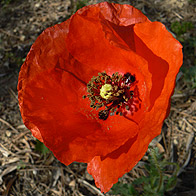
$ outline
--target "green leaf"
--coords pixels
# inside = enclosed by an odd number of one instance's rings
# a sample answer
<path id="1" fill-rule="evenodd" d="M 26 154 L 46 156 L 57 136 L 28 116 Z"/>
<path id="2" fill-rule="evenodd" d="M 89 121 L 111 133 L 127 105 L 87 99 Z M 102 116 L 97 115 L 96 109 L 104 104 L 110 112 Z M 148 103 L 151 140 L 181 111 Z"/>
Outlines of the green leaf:
<path id="1" fill-rule="evenodd" d="M 44 155 L 45 155 L 51 151 L 43 144 L 45 143 L 43 143 L 38 140 L 36 140 L 35 150 L 39 152 Z"/>
<path id="2" fill-rule="evenodd" d="M 130 185 L 129 190 L 130 195 L 134 196 L 138 196 L 139 194 L 136 190 L 133 185 Z"/>
<path id="3" fill-rule="evenodd" d="M 128 186 L 129 185 L 125 184 L 119 182 L 115 184 L 112 188 L 112 193 L 115 194 L 119 194 L 123 196 L 128 196 L 129 195 L 129 191 Z"/>
<path id="4" fill-rule="evenodd" d="M 181 23 L 177 21 L 175 23 L 174 21 L 171 25 L 171 29 L 177 36 L 181 36 L 182 35 L 188 31 L 192 29 L 193 29 L 194 26 L 193 26 L 192 22 L 183 22 Z"/>
<path id="5" fill-rule="evenodd" d="M 170 191 L 174 189 L 177 183 L 177 177 L 171 177 L 168 181 L 165 187 L 166 191 Z"/>
<path id="6" fill-rule="evenodd" d="M 90 0 L 80 0 L 78 1 L 77 2 L 76 7 L 76 11 L 81 8 L 85 6 L 86 6 L 89 1 Z"/>

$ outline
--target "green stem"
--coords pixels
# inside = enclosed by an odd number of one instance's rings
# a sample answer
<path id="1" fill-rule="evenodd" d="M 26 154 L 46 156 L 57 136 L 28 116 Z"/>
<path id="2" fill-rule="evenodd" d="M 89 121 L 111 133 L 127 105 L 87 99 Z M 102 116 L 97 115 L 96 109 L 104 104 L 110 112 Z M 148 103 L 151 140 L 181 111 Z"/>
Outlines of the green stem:
<path id="1" fill-rule="evenodd" d="M 163 180 L 163 176 L 160 166 L 159 168 L 159 164 L 155 155 L 155 152 L 153 151 L 152 155 L 155 162 L 155 165 L 159 172 L 160 177 L 159 180 L 159 185 L 157 189 L 157 193 L 158 192 L 160 191 Z"/>

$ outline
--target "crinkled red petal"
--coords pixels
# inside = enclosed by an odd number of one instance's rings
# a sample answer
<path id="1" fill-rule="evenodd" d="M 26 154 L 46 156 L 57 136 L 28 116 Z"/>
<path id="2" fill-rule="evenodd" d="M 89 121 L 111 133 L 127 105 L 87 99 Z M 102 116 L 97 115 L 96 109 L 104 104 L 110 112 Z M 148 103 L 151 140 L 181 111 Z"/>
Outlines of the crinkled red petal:
<path id="1" fill-rule="evenodd" d="M 135 18 L 135 21 L 133 17 L 125 22 L 126 26 L 117 26 L 117 23 L 112 23 L 113 21 L 117 21 L 117 19 L 114 20 L 104 15 L 103 10 L 103 5 L 108 6 L 108 3 L 103 3 L 84 8 L 72 16 L 69 28 L 69 31 L 67 41 L 68 50 L 72 55 L 78 61 L 84 65 L 83 70 L 84 75 L 87 76 L 88 80 L 100 72 L 106 71 L 106 73 L 111 75 L 116 72 L 123 74 L 129 72 L 136 75 L 136 80 L 138 80 L 138 85 L 140 92 L 142 103 L 143 108 L 132 117 L 131 115 L 130 118 L 138 123 L 142 118 L 143 113 L 148 107 L 150 102 L 149 98 L 149 94 L 151 87 L 151 75 L 148 69 L 148 65 L 144 58 L 137 55 L 134 51 L 135 50 L 134 41 L 133 21 L 143 22 L 147 20 L 145 16 L 140 12 L 136 9 L 131 6 L 126 5 L 122 5 L 118 6 L 116 4 L 113 4 L 108 7 L 108 12 L 112 10 L 114 16 L 119 17 L 118 15 L 120 7 L 121 7 L 124 16 L 126 11 L 129 16 L 129 12 L 133 13 L 139 17 L 139 19 Z M 128 32 L 132 35 L 130 40 L 128 40 Z M 112 118 L 109 118 L 106 123 L 112 120 Z M 108 34 L 114 34 L 114 36 L 108 36 Z M 115 5 L 119 8 L 115 9 Z M 122 20 L 118 17 L 118 21 Z M 123 25 L 123 21 L 119 24 Z M 108 29 L 111 29 L 110 33 Z M 123 36 L 123 31 L 125 33 Z"/>
<path id="2" fill-rule="evenodd" d="M 148 112 L 146 112 L 144 118 L 140 122 L 138 135 L 129 140 L 117 150 L 104 157 L 95 157 L 88 165 L 88 172 L 94 176 L 96 185 L 104 192 L 109 191 L 113 184 L 117 182 L 119 177 L 133 168 L 146 152 L 149 142 L 155 137 L 160 134 L 163 121 L 164 121 L 168 108 L 170 98 L 174 88 L 175 80 L 177 74 L 182 63 L 182 47 L 165 28 L 161 23 L 155 22 L 148 22 L 135 25 L 134 30 L 136 34 L 136 51 L 149 62 L 149 69 L 153 77 L 153 81 L 151 93 L 151 106 Z M 161 73 L 159 70 L 160 66 Z"/>
<path id="3" fill-rule="evenodd" d="M 21 113 L 24 123 L 31 131 L 36 138 L 43 142 L 43 139 L 38 126 L 37 128 L 31 121 L 30 113 L 34 111 L 34 108 L 26 112 L 24 104 L 25 98 L 24 99 L 25 93 L 25 89 L 31 89 L 31 86 L 29 86 L 29 82 L 35 79 L 38 74 L 42 73 L 46 70 L 50 70 L 54 69 L 58 60 L 58 55 L 64 53 L 66 56 L 66 52 L 65 45 L 61 44 L 63 39 L 64 41 L 67 35 L 69 20 L 65 22 L 60 24 L 61 25 L 56 25 L 53 27 L 47 29 L 38 37 L 36 41 L 31 48 L 31 49 L 23 65 L 22 65 L 18 80 L 18 95 L 19 105 Z M 60 34 L 61 36 L 58 35 Z"/>
<path id="4" fill-rule="evenodd" d="M 151 105 L 151 109 L 155 101 L 160 95 L 166 86 L 168 90 L 164 91 L 167 102 L 169 101 L 169 98 L 174 91 L 169 90 L 175 88 L 174 87 L 175 79 L 179 69 L 182 64 L 183 57 L 181 48 L 182 48 L 181 44 L 173 38 L 173 37 L 166 29 L 164 25 L 158 22 L 154 22 L 146 21 L 145 23 L 137 24 L 134 26 L 135 37 L 136 53 L 143 57 L 144 59 L 148 61 L 149 66 L 149 70 L 152 75 L 152 85 L 153 83 L 152 89 L 150 95 Z M 167 80 L 168 78 L 169 82 Z M 155 35 L 153 36 L 150 35 Z"/>
<path id="5" fill-rule="evenodd" d="M 43 141 L 60 161 L 66 164 L 76 161 L 88 162 L 95 156 L 104 156 L 118 148 L 122 145 L 129 139 L 135 137 L 138 133 L 138 124 L 147 108 L 149 104 L 149 96 L 151 85 L 151 76 L 148 70 L 148 66 L 146 61 L 138 56 L 131 50 L 126 50 L 117 44 L 110 44 L 113 39 L 108 40 L 98 18 L 90 23 L 84 19 L 83 23 L 80 23 L 83 16 L 76 14 L 68 21 L 56 26 L 49 28 L 41 34 L 31 49 L 24 64 L 21 69 L 18 86 L 19 94 L 19 103 L 23 119 L 25 124 L 39 140 Z M 102 71 L 106 71 L 109 74 L 116 72 L 124 73 L 129 72 L 136 74 L 143 104 L 140 111 L 130 118 L 115 116 L 110 117 L 105 121 L 98 119 L 97 111 L 91 109 L 89 100 L 81 97 L 87 93 L 86 85 L 88 81 Z M 91 9 L 84 11 L 91 17 Z M 89 53 L 85 58 L 83 51 L 85 52 L 87 48 Z M 140 13 L 131 7 L 133 13 L 140 14 Z M 78 21 L 81 27 L 78 33 L 77 29 Z M 147 19 L 141 14 L 140 18 Z M 78 39 L 79 35 L 79 39 L 77 43 L 73 41 Z M 125 13 L 123 10 L 123 17 Z M 92 17 L 89 21 L 93 20 Z M 77 55 L 82 57 L 81 59 Z"/>
<path id="6" fill-rule="evenodd" d="M 20 72 L 18 85 L 20 110 L 25 124 L 39 140 L 44 142 L 61 162 L 68 164 L 74 161 L 88 162 L 92 159 L 88 166 L 88 170 L 93 176 L 98 187 L 107 192 L 120 176 L 131 169 L 142 157 L 147 149 L 149 143 L 160 131 L 169 104 L 169 100 L 174 87 L 175 77 L 182 62 L 181 46 L 166 30 L 164 26 L 157 22 L 151 23 L 141 12 L 129 5 L 110 4 L 105 2 L 100 4 L 85 7 L 80 10 L 67 21 L 44 31 L 32 47 Z M 93 110 L 89 107 L 90 103 L 88 99 L 82 99 L 82 95 L 86 95 L 86 85 L 92 77 L 104 71 L 111 75 L 115 72 L 123 74 L 127 72 L 135 74 L 138 81 L 138 85 L 142 101 L 142 108 L 135 114 L 127 118 L 116 116 L 109 117 L 106 121 L 98 119 L 97 111 Z"/>

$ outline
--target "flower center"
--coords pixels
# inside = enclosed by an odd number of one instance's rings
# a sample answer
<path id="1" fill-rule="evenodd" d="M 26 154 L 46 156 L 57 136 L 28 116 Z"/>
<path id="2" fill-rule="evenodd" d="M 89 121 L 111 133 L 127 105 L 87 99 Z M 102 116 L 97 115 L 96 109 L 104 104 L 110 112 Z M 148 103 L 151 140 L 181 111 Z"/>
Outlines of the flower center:
<path id="1" fill-rule="evenodd" d="M 112 85 L 110 84 L 105 84 L 101 87 L 100 92 L 100 94 L 102 98 L 107 99 L 111 97 L 112 93 Z"/>
<path id="2" fill-rule="evenodd" d="M 106 72 L 101 72 L 103 73 L 98 73 L 97 77 L 93 76 L 91 80 L 87 85 L 87 89 L 88 95 L 83 96 L 83 98 L 88 98 L 91 102 L 90 107 L 100 111 L 98 113 L 99 119 L 105 120 L 107 119 L 109 115 L 115 115 L 113 114 L 124 116 L 126 116 L 129 112 L 132 116 L 134 112 L 139 111 L 137 110 L 141 108 L 141 100 L 139 97 L 139 93 L 137 85 L 136 77 L 130 73 L 128 71 L 126 74 L 122 75 L 117 72 L 113 74 L 112 75 L 112 76 L 107 75 Z M 100 108 L 104 108 L 101 111 Z"/>

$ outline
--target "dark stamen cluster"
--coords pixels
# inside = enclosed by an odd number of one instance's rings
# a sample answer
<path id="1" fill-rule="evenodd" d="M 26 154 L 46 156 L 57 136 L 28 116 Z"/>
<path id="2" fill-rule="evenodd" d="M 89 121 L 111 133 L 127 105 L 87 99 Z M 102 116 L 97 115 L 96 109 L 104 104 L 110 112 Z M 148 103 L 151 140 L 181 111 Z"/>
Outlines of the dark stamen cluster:
<path id="1" fill-rule="evenodd" d="M 89 94 L 82 97 L 84 98 L 88 97 L 91 102 L 89 106 L 97 110 L 103 107 L 104 109 L 99 111 L 99 119 L 106 120 L 110 114 L 111 116 L 115 114 L 118 115 L 125 116 L 128 112 L 132 114 L 136 111 L 141 107 L 141 101 L 139 98 L 139 92 L 137 86 L 137 82 L 135 76 L 128 73 L 121 75 L 117 72 L 113 74 L 112 75 L 112 76 L 107 75 L 106 72 L 101 72 L 103 73 L 98 73 L 97 77 L 93 76 L 91 80 L 87 85 L 87 91 Z M 110 90 L 105 92 L 105 97 L 101 96 L 100 91 L 102 87 L 102 86 L 106 85 L 107 84 L 111 85 L 111 89 Z"/>

